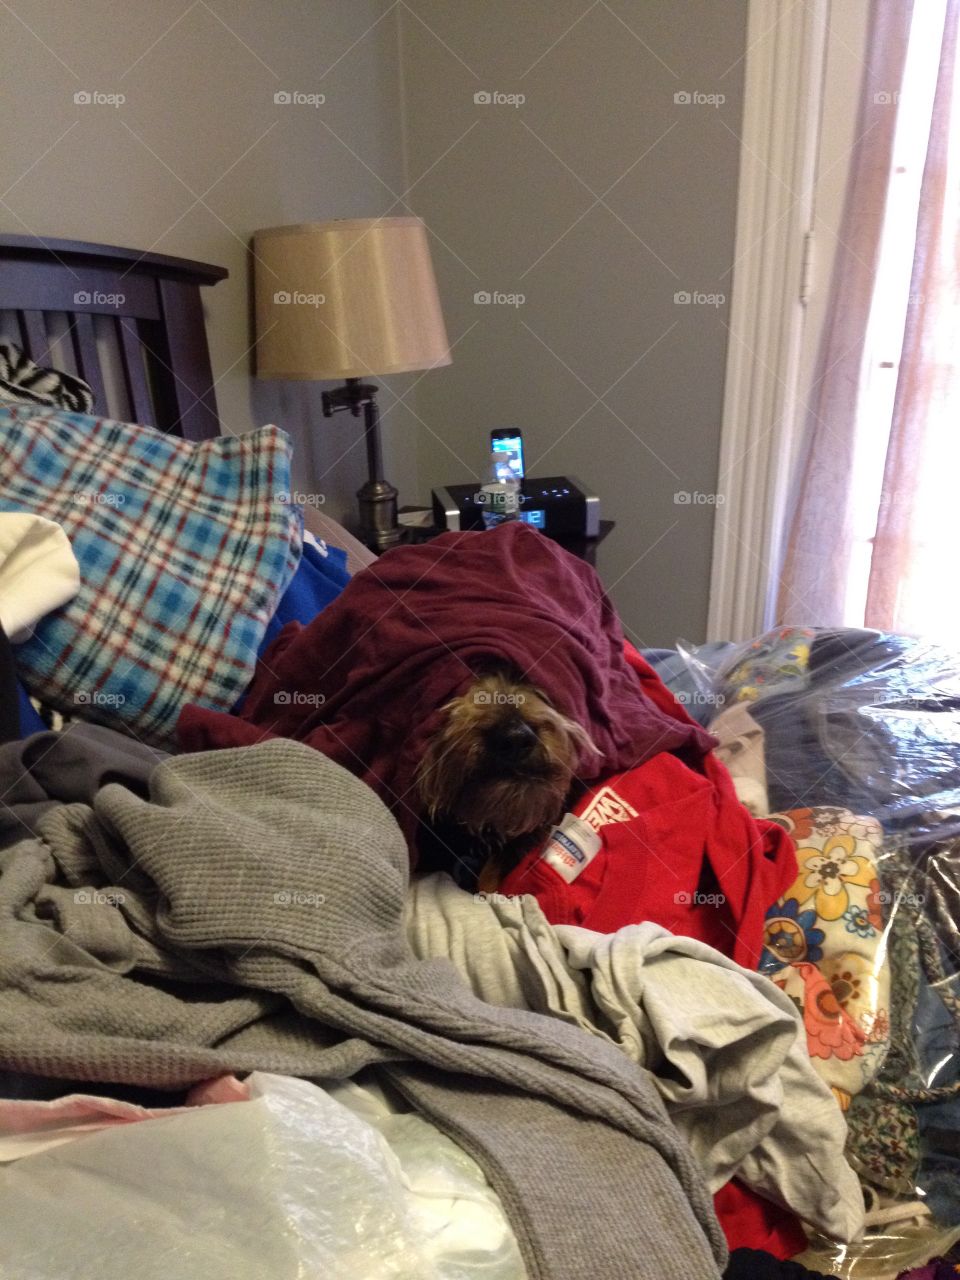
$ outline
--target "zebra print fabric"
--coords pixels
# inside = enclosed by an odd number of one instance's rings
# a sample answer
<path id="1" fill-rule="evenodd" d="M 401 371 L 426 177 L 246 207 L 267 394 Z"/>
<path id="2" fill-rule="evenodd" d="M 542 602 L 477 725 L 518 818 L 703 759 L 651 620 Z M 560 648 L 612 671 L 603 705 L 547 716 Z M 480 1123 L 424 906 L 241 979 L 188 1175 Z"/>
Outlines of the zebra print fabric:
<path id="1" fill-rule="evenodd" d="M 31 403 L 76 412 L 89 413 L 94 407 L 94 396 L 90 386 L 77 377 L 56 370 L 41 368 L 13 343 L 0 342 L 0 403 Z"/>

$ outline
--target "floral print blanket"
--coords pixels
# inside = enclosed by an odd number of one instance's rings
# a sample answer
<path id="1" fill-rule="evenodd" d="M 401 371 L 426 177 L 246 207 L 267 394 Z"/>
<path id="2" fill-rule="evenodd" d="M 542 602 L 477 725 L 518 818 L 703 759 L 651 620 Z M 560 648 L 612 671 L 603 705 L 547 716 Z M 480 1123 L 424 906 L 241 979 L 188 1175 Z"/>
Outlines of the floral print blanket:
<path id="1" fill-rule="evenodd" d="M 844 808 L 821 806 L 770 815 L 790 833 L 797 847 L 798 877 L 789 890 L 766 914 L 761 970 L 794 1000 L 803 1017 L 811 1060 L 844 1109 L 880 1069 L 889 1045 L 890 970 L 883 941 L 885 896 L 876 867 L 882 850 L 883 832 L 876 818 L 855 815 Z"/>

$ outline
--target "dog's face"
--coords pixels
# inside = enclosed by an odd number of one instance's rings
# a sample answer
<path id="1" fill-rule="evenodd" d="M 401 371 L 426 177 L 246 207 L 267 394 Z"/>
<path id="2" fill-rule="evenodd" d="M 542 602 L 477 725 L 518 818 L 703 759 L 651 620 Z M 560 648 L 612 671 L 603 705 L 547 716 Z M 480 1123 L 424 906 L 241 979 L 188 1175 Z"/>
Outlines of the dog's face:
<path id="1" fill-rule="evenodd" d="M 417 780 L 419 798 L 430 820 L 445 819 L 459 824 L 475 836 L 500 846 L 547 830 L 561 818 L 580 756 L 586 751 L 596 750 L 583 728 L 556 710 L 544 694 L 507 669 L 498 669 L 477 676 L 468 691 L 443 707 L 443 723 L 420 765 Z"/>

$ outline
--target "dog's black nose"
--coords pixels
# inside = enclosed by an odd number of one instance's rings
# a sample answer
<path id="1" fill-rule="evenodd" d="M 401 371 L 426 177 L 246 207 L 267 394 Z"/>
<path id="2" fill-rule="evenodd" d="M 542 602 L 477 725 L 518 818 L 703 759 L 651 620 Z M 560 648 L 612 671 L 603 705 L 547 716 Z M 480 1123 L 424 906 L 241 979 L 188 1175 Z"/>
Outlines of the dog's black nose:
<path id="1" fill-rule="evenodd" d="M 499 760 L 508 763 L 515 763 L 524 759 L 538 742 L 536 731 L 523 719 L 515 718 L 495 726 L 488 731 L 487 738 L 488 751 Z"/>

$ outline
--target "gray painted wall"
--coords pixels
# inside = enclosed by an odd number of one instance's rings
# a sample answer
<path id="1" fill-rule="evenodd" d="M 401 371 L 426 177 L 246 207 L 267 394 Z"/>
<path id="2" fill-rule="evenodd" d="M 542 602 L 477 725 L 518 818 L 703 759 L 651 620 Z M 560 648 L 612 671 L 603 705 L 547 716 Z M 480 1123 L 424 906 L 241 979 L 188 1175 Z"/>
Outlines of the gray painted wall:
<path id="1" fill-rule="evenodd" d="M 746 0 L 690 0 L 670 6 L 651 0 L 511 0 L 413 0 L 395 7 L 386 0 L 185 3 L 181 0 L 85 0 L 83 5 L 16 0 L 16 17 L 6 17 L 2 63 L 9 118 L 0 141 L 0 228 L 10 231 L 126 244 L 223 263 L 232 276 L 208 294 L 209 331 L 220 407 L 227 431 L 276 420 L 296 437 L 298 486 L 325 495 L 332 515 L 350 513 L 365 461 L 355 422 L 320 418 L 319 387 L 251 382 L 247 241 L 258 226 L 322 218 L 416 212 L 432 227 L 438 278 L 456 358 L 448 369 L 384 380 L 383 401 L 387 470 L 405 501 L 426 500 L 433 484 L 470 479 L 483 466 L 490 427 L 521 424 L 533 472 L 575 472 L 596 487 L 618 528 L 601 549 L 599 568 L 638 644 L 704 637 L 714 506 L 675 503 L 677 491 L 713 495 L 717 469 L 728 305 L 674 304 L 675 292 L 730 293 Z M 120 107 L 74 104 L 77 89 L 126 95 Z M 274 104 L 277 90 L 326 95 L 323 107 Z M 526 295 L 521 306 L 474 303 L 479 291 Z M 473 101 L 477 92 L 526 95 L 522 106 Z M 673 101 L 681 92 L 725 95 L 721 106 Z"/>
<path id="2" fill-rule="evenodd" d="M 116 243 L 221 263 L 232 275 L 206 294 L 212 360 L 224 430 L 240 432 L 273 420 L 294 434 L 298 486 L 325 495 L 335 517 L 353 510 L 353 493 L 364 478 L 365 456 L 355 420 L 322 420 L 319 385 L 255 383 L 251 380 L 248 243 L 255 228 L 281 223 L 386 213 L 404 186 L 396 15 L 387 0 L 318 0 L 276 3 L 236 0 L 188 5 L 187 0 L 60 0 L 12 0 L 19 20 L 5 13 L 1 62 L 8 120 L 0 141 L 0 227 L 7 231 Z M 416 488 L 416 454 L 407 444 L 411 420 L 401 407 L 387 412 L 389 473 L 407 494 Z M 120 107 L 74 104 L 77 89 L 126 96 Z M 326 95 L 324 106 L 274 104 L 277 91 Z M 413 378 L 396 379 L 390 385 L 400 394 Z"/>
<path id="3" fill-rule="evenodd" d="M 435 261 L 456 360 L 450 368 L 432 373 L 418 385 L 420 486 L 467 478 L 483 465 L 489 428 L 521 424 L 533 474 L 574 472 L 596 487 L 617 528 L 600 550 L 599 568 L 635 641 L 648 645 L 704 638 L 714 506 L 674 503 L 679 491 L 713 496 L 716 480 L 729 305 L 674 304 L 676 292 L 730 295 L 746 19 L 746 0 L 634 0 L 584 5 L 581 0 L 488 0 L 483 5 L 422 0 L 415 6 L 434 34 L 407 13 L 401 17 L 410 176 L 416 206 L 435 234 Z M 523 305 L 475 305 L 474 293 L 525 294 Z M 474 103 L 476 92 L 526 95 L 521 106 Z M 721 106 L 673 101 L 683 92 L 725 96 Z"/>

